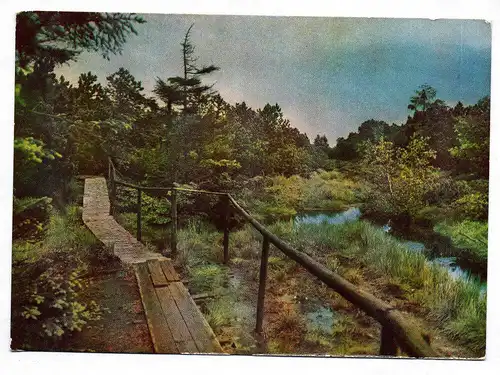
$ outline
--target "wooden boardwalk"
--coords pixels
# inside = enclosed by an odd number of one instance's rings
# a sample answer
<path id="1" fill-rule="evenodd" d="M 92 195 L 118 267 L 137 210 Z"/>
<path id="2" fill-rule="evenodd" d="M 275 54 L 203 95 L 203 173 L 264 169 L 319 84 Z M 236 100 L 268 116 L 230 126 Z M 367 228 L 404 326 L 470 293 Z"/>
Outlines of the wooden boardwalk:
<path id="1" fill-rule="evenodd" d="M 213 332 L 174 269 L 170 259 L 149 250 L 133 236 L 117 223 L 109 213 L 110 203 L 105 179 L 101 177 L 93 177 L 85 179 L 82 219 L 87 226 L 101 242 L 113 249 L 114 253 L 123 263 L 134 264 L 135 272 L 147 321 L 153 344 L 156 353 L 222 353 L 222 349 Z"/>
<path id="2" fill-rule="evenodd" d="M 206 321 L 177 274 L 173 268 L 170 260 L 159 261 L 154 260 L 135 265 L 136 273 L 144 308 L 146 312 L 149 327 L 155 351 L 161 353 L 222 353 L 222 349 L 211 328 Z"/>
<path id="3" fill-rule="evenodd" d="M 151 259 L 166 259 L 161 254 L 150 251 L 131 234 L 116 222 L 114 218 L 109 214 L 110 206 L 106 180 L 101 177 L 85 178 L 82 219 L 87 226 L 103 244 L 113 249 L 114 254 L 119 257 L 122 262 L 127 263 L 135 263 L 144 262 Z"/>

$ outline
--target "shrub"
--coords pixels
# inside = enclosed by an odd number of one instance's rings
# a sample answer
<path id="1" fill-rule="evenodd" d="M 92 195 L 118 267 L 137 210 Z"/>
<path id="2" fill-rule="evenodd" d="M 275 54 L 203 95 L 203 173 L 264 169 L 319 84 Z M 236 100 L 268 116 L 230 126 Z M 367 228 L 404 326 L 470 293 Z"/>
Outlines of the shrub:
<path id="1" fill-rule="evenodd" d="M 260 219 L 267 219 L 274 220 L 291 218 L 299 211 L 315 209 L 340 211 L 357 202 L 359 198 L 359 185 L 336 170 L 327 172 L 319 170 L 312 173 L 309 179 L 297 175 L 289 177 L 277 176 L 266 178 L 264 182 L 260 180 L 256 188 L 252 190 L 246 189 L 243 193 L 243 202 L 249 201 L 252 212 Z"/>
<path id="2" fill-rule="evenodd" d="M 96 239 L 81 222 L 79 208 L 71 206 L 64 213 L 52 212 L 44 238 L 39 242 L 16 241 L 13 246 L 12 307 L 12 347 L 17 349 L 48 348 L 56 345 L 57 339 L 75 331 L 79 331 L 91 321 L 100 319 L 101 310 L 95 302 L 85 303 L 83 294 L 88 285 L 84 278 L 94 266 L 108 265 L 112 256 L 98 244 Z"/>
<path id="3" fill-rule="evenodd" d="M 190 274 L 190 285 L 197 293 L 208 292 L 212 292 L 216 290 L 220 289 L 227 280 L 227 276 L 226 272 L 221 268 L 223 267 L 213 264 L 206 265 L 200 265 L 192 268 Z"/>
<path id="4" fill-rule="evenodd" d="M 211 327 L 216 333 L 220 332 L 221 327 L 230 325 L 235 319 L 234 301 L 230 296 L 225 296 L 215 300 L 211 300 L 205 304 L 206 315 L 207 321 Z"/>
<path id="5" fill-rule="evenodd" d="M 45 197 L 27 197 L 19 199 L 15 197 L 13 199 L 13 239 L 18 239 L 22 238 L 29 239 L 40 237 L 43 232 L 44 226 L 48 220 L 52 209 L 51 198 Z"/>
<path id="6" fill-rule="evenodd" d="M 101 316 L 101 309 L 94 300 L 87 304 L 81 299 L 81 294 L 88 286 L 88 282 L 79 279 L 86 270 L 82 263 L 75 261 L 76 266 L 68 268 L 65 264 L 54 264 L 46 269 L 33 281 L 27 286 L 15 285 L 14 290 L 21 293 L 22 297 L 13 308 L 13 348 L 30 348 L 51 338 L 58 338 L 74 331 L 79 331 L 91 321 L 99 320 Z"/>
<path id="7" fill-rule="evenodd" d="M 153 197 L 144 193 L 142 196 L 142 216 L 146 224 L 153 225 L 162 225 L 167 224 L 171 222 L 171 205 L 169 200 L 165 197 Z"/>
<path id="8" fill-rule="evenodd" d="M 465 195 L 453 202 L 453 207 L 455 211 L 458 218 L 465 219 L 479 220 L 486 219 L 488 214 L 488 194 L 475 192 Z"/>

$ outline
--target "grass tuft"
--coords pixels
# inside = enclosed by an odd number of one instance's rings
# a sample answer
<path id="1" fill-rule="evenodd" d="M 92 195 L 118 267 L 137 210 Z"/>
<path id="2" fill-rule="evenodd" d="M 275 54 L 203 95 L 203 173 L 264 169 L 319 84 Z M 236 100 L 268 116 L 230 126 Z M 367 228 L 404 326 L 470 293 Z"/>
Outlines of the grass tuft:
<path id="1" fill-rule="evenodd" d="M 290 222 L 275 223 L 270 230 L 283 237 L 298 249 L 309 253 L 318 259 L 323 259 L 334 270 L 339 268 L 334 256 L 340 256 L 353 258 L 381 274 L 389 277 L 393 280 L 399 280 L 406 291 L 410 287 L 415 290 L 409 297 L 427 308 L 429 312 L 428 317 L 432 319 L 452 338 L 479 354 L 484 353 L 485 348 L 486 302 L 486 294 L 482 291 L 480 282 L 472 278 L 466 280 L 453 278 L 444 267 L 428 261 L 423 254 L 409 250 L 399 241 L 364 220 L 340 225 L 307 225 L 295 226 Z M 345 271 L 344 276 L 355 284 L 361 279 L 359 273 L 353 269 Z"/>

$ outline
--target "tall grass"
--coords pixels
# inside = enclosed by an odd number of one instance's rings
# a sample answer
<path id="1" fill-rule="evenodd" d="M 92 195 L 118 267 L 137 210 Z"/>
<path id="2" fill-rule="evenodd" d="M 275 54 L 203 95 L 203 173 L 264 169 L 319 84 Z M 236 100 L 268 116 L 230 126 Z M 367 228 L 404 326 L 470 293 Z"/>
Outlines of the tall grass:
<path id="1" fill-rule="evenodd" d="M 65 212 L 61 212 L 55 211 L 51 213 L 46 231 L 41 241 L 15 241 L 13 244 L 13 258 L 14 262 L 24 262 L 33 263 L 51 255 L 61 255 L 68 254 L 83 259 L 88 258 L 91 254 L 93 248 L 100 243 L 91 232 L 85 227 L 81 221 L 81 209 L 77 206 L 68 206 Z"/>
<path id="2" fill-rule="evenodd" d="M 178 254 L 176 260 L 180 266 L 194 267 L 211 263 L 222 263 L 223 254 L 222 239 L 222 234 L 216 231 L 214 227 L 205 222 L 197 220 L 191 220 L 185 227 L 178 231 L 178 243 L 177 248 Z"/>
<path id="3" fill-rule="evenodd" d="M 236 319 L 234 307 L 236 296 L 229 292 L 229 269 L 222 265 L 223 257 L 222 235 L 212 226 L 205 222 L 197 220 L 192 220 L 178 232 L 178 254 L 175 261 L 183 270 L 189 281 L 189 288 L 192 293 L 207 293 L 212 294 L 214 298 L 205 302 L 202 308 L 209 324 L 217 334 L 221 334 L 223 328 L 230 325 Z"/>
<path id="4" fill-rule="evenodd" d="M 434 226 L 434 230 L 442 235 L 449 236 L 456 247 L 462 250 L 466 258 L 470 259 L 479 264 L 486 265 L 487 260 L 488 240 L 488 222 L 465 220 L 464 221 L 452 222 L 442 222 Z"/>
<path id="5" fill-rule="evenodd" d="M 428 317 L 434 320 L 441 329 L 459 343 L 465 345 L 479 355 L 484 355 L 486 332 L 486 294 L 482 291 L 479 281 L 474 279 L 454 279 L 445 268 L 427 260 L 423 254 L 409 250 L 399 241 L 364 220 L 340 225 L 307 225 L 295 226 L 290 222 L 279 222 L 274 224 L 270 230 L 286 239 L 298 249 L 311 254 L 319 259 L 332 253 L 337 253 L 362 263 L 381 274 L 407 285 L 410 292 L 408 298 L 421 304 L 428 309 Z"/>
<path id="6" fill-rule="evenodd" d="M 360 185 L 337 171 L 328 171 L 318 170 L 306 178 L 297 175 L 286 177 L 281 175 L 263 178 L 257 181 L 251 190 L 245 189 L 237 199 L 248 206 L 256 218 L 260 220 L 288 219 L 300 211 L 309 210 L 319 210 L 340 211 L 360 201 L 357 193 L 360 189 Z"/>

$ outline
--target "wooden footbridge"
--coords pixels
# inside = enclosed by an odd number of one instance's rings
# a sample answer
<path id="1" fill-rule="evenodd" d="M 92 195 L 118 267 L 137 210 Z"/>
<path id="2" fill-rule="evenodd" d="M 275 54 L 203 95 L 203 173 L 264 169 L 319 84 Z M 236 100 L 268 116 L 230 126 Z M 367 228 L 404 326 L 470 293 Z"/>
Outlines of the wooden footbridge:
<path id="1" fill-rule="evenodd" d="M 83 209 L 83 221 L 101 242 L 113 249 L 114 254 L 124 263 L 133 264 L 154 349 L 156 353 L 221 353 L 222 349 L 213 332 L 174 269 L 171 260 L 158 253 L 148 251 L 144 245 L 117 223 L 110 213 L 110 204 L 106 180 L 102 177 L 85 178 Z"/>
<path id="2" fill-rule="evenodd" d="M 225 224 L 223 245 L 224 263 L 229 261 L 229 236 L 228 219 L 231 211 L 247 220 L 263 236 L 256 318 L 256 333 L 262 333 L 269 248 L 271 244 L 302 266 L 310 273 L 381 324 L 381 334 L 380 355 L 393 356 L 398 355 L 398 349 L 410 356 L 417 357 L 438 357 L 437 353 L 431 346 L 428 338 L 416 327 L 405 319 L 397 309 L 347 281 L 306 254 L 295 249 L 271 232 L 243 209 L 229 193 L 215 192 L 174 187 L 149 187 L 132 184 L 119 179 L 114 163 L 109 159 L 108 181 L 101 177 L 86 178 L 82 219 L 92 232 L 105 244 L 113 248 L 114 253 L 125 263 L 133 263 L 149 328 L 155 351 L 159 353 L 222 353 L 222 349 L 213 332 L 174 269 L 171 260 L 160 254 L 148 251 L 141 241 L 141 210 L 142 192 L 147 191 L 167 192 L 171 203 L 172 229 L 171 233 L 170 256 L 175 257 L 177 246 L 177 194 L 207 194 L 219 196 L 225 208 Z M 137 233 L 135 238 L 116 222 L 114 216 L 117 184 L 137 190 Z"/>

